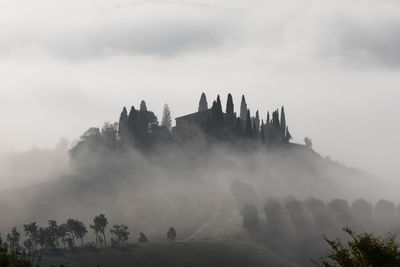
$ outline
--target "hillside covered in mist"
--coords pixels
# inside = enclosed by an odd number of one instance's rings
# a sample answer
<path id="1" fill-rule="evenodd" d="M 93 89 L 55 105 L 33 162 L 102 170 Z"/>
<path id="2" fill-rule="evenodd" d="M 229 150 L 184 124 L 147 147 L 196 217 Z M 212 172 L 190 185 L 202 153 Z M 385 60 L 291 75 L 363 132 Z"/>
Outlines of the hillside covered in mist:
<path id="1" fill-rule="evenodd" d="M 318 251 L 322 233 L 335 233 L 346 223 L 361 225 L 359 220 L 339 221 L 337 216 L 351 210 L 347 201 L 363 198 L 372 201 L 391 196 L 382 194 L 391 185 L 380 184 L 376 178 L 363 172 L 346 167 L 321 156 L 311 148 L 311 140 L 307 139 L 307 145 L 291 144 L 284 108 L 261 120 L 258 111 L 252 117 L 243 97 L 239 116 L 233 111 L 232 96 L 228 96 L 226 112 L 223 113 L 219 96 L 210 109 L 203 94 L 197 112 L 176 119 L 176 126 L 172 127 L 169 108 L 165 106 L 161 125 L 153 112 L 149 111 L 143 100 L 139 111 L 132 107 L 128 115 L 125 107 L 121 113 L 118 123 L 106 123 L 102 129 L 94 127 L 85 132 L 69 149 L 62 144 L 53 150 L 39 150 L 19 156 L 14 155 L 9 164 L 1 167 L 8 170 L 2 174 L 23 178 L 32 185 L 5 189 L 0 194 L 0 212 L 7 215 L 0 222 L 0 233 L 10 231 L 11 226 L 34 221 L 44 225 L 50 219 L 64 221 L 68 218 L 78 218 L 84 222 L 90 222 L 93 217 L 101 213 L 106 214 L 113 223 L 123 223 L 129 226 L 133 235 L 144 232 L 153 240 L 163 240 L 166 227 L 173 225 L 178 231 L 180 240 L 211 238 L 254 240 L 279 254 L 299 262 L 306 262 L 305 258 L 292 257 L 288 252 L 296 250 L 305 237 L 297 235 L 306 228 L 301 227 L 302 223 L 310 228 L 308 237 L 317 245 L 304 253 L 311 256 Z M 280 236 L 282 229 L 270 232 L 277 225 L 288 227 L 287 236 Z M 269 243 L 264 240 L 288 242 L 294 247 L 288 248 L 285 244 Z M 259 226 L 252 230 L 246 222 L 254 222 L 255 218 Z M 333 199 L 342 199 L 338 203 L 325 206 Z M 320 213 L 314 213 L 313 203 L 320 208 Z M 269 214 L 277 219 L 277 223 L 272 223 Z M 393 203 L 393 217 L 398 215 Z M 331 221 L 324 226 L 319 220 Z M 310 197 L 319 201 L 310 203 Z M 396 225 L 392 222 L 385 229 Z"/>

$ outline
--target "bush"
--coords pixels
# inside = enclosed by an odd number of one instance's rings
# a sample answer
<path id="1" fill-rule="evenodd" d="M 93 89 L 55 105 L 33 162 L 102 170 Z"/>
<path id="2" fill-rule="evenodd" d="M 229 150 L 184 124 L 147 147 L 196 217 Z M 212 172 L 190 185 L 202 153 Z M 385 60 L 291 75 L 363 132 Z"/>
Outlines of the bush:
<path id="1" fill-rule="evenodd" d="M 8 251 L 10 250 L 4 248 L 0 248 L 0 266 L 9 267 L 39 267 L 40 263 L 40 257 L 38 258 L 31 257 L 24 252 L 20 252 L 19 250 L 13 251 Z"/>
<path id="2" fill-rule="evenodd" d="M 400 256 L 399 245 L 396 241 L 397 234 L 392 234 L 385 238 L 377 237 L 370 233 L 357 234 L 347 227 L 343 229 L 350 237 L 351 240 L 347 241 L 347 246 L 343 245 L 342 241 L 338 240 L 329 240 L 325 237 L 325 241 L 329 244 L 330 249 L 326 260 L 322 260 L 322 263 L 315 262 L 317 266 L 324 267 L 336 267 L 340 266 L 345 267 L 358 267 L 362 266 L 369 267 L 373 267 L 377 266 L 384 267 L 400 266 Z"/>

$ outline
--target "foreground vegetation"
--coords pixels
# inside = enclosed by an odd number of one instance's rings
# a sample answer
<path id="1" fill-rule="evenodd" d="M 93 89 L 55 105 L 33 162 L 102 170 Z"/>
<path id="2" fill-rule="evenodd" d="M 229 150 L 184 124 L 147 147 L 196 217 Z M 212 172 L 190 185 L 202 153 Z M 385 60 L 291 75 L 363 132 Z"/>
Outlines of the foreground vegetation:
<path id="1" fill-rule="evenodd" d="M 175 267 L 188 266 L 194 267 L 199 266 L 215 267 L 218 266 L 243 267 L 247 266 L 256 267 L 261 266 L 290 267 L 295 266 L 286 260 L 253 243 L 247 242 L 228 240 L 224 241 L 210 240 L 204 240 L 200 241 L 178 242 L 155 242 L 144 244 L 140 244 L 130 245 L 124 248 L 91 249 L 87 248 L 80 249 L 73 251 L 67 251 L 61 255 L 43 256 L 42 262 L 41 266 L 59 266 L 62 264 L 69 267 L 94 266 L 100 265 L 101 267 L 116 266 L 129 266 L 154 267 L 159 266 L 166 267 L 171 266 Z"/>

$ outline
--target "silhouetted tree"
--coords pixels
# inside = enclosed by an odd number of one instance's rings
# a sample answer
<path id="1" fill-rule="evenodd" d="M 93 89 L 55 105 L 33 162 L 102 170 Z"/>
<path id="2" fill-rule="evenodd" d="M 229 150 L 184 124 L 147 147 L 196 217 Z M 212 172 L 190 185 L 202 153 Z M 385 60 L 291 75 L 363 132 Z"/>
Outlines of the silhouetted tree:
<path id="1" fill-rule="evenodd" d="M 144 100 L 142 100 L 140 106 L 140 111 L 145 112 L 147 112 L 147 108 L 146 104 Z"/>
<path id="2" fill-rule="evenodd" d="M 168 105 L 166 104 L 165 103 L 163 111 L 163 115 L 161 123 L 161 126 L 165 127 L 168 131 L 172 131 L 171 130 L 172 123 L 170 110 Z"/>
<path id="3" fill-rule="evenodd" d="M 75 239 L 77 238 L 81 239 L 82 247 L 83 245 L 83 239 L 87 232 L 87 230 L 83 222 L 73 219 L 68 219 L 66 223 L 66 231 L 69 235 L 69 236 L 72 240 L 72 247 L 76 246 L 75 245 Z"/>
<path id="4" fill-rule="evenodd" d="M 226 109 L 226 123 L 231 127 L 233 127 L 234 123 L 234 107 L 232 95 L 229 93 L 227 98 Z"/>
<path id="5" fill-rule="evenodd" d="M 148 241 L 148 240 L 144 233 L 140 232 L 140 237 L 139 235 L 138 242 L 141 243 L 147 243 Z"/>
<path id="6" fill-rule="evenodd" d="M 270 115 L 269 111 L 267 112 L 266 125 L 269 125 L 270 123 Z"/>
<path id="7" fill-rule="evenodd" d="M 264 122 L 262 119 L 261 128 L 261 140 L 264 144 L 265 142 L 265 127 Z"/>
<path id="8" fill-rule="evenodd" d="M 138 130 L 138 113 L 135 108 L 136 107 L 132 106 L 129 113 L 128 120 L 128 128 L 130 135 L 131 139 L 132 137 L 134 138 L 136 137 Z"/>
<path id="9" fill-rule="evenodd" d="M 280 124 L 283 137 L 284 135 L 285 137 L 286 127 L 286 118 L 284 108 L 284 106 L 282 106 L 281 111 L 281 117 Z"/>
<path id="10" fill-rule="evenodd" d="M 36 223 L 37 222 L 31 222 L 33 223 L 26 224 L 22 227 L 24 227 L 24 231 L 26 238 L 26 244 L 24 241 L 24 244 L 28 251 L 29 252 L 36 249 L 36 247 L 39 243 L 39 238 L 38 227 Z"/>
<path id="11" fill-rule="evenodd" d="M 240 120 L 241 118 L 244 122 L 246 120 L 247 112 L 248 111 L 246 102 L 245 97 L 246 96 L 242 95 L 241 103 L 240 112 Z"/>
<path id="12" fill-rule="evenodd" d="M 49 244 L 51 244 L 50 248 L 57 248 L 58 244 L 58 226 L 56 221 L 54 220 L 49 220 L 48 223 L 48 228 L 47 226 L 48 232 L 48 240 Z"/>
<path id="13" fill-rule="evenodd" d="M 128 116 L 126 107 L 123 107 L 123 109 L 120 115 L 119 122 L 118 127 L 119 125 L 118 132 L 119 136 L 122 143 L 126 143 L 126 142 L 128 139 L 129 132 L 128 129 Z"/>
<path id="14" fill-rule="evenodd" d="M 254 121 L 256 130 L 256 132 L 257 134 L 260 130 L 260 121 L 259 116 L 259 112 L 257 109 L 256 114 Z"/>
<path id="15" fill-rule="evenodd" d="M 250 110 L 247 110 L 246 123 L 245 129 L 245 133 L 246 137 L 251 137 L 253 136 L 252 125 L 251 121 Z"/>
<path id="16" fill-rule="evenodd" d="M 7 240 L 9 247 L 12 250 L 10 251 L 14 251 L 18 250 L 19 246 L 20 237 L 20 233 L 18 232 L 16 227 L 13 227 L 11 233 L 7 234 Z"/>
<path id="17" fill-rule="evenodd" d="M 120 225 L 113 225 L 113 228 L 111 229 L 110 230 L 111 235 L 115 236 L 116 240 L 112 239 L 112 242 L 114 242 L 119 245 L 120 245 L 128 240 L 129 233 L 128 228 L 128 226 L 122 224 Z"/>
<path id="18" fill-rule="evenodd" d="M 174 228 L 175 227 L 170 227 L 167 233 L 167 239 L 171 241 L 172 243 L 176 238 L 176 232 Z"/>
<path id="19" fill-rule="evenodd" d="M 208 105 L 205 93 L 203 92 L 200 99 L 199 104 L 198 110 L 199 112 L 202 111 L 208 110 Z"/>
<path id="20" fill-rule="evenodd" d="M 105 228 L 107 227 L 108 223 L 108 221 L 104 214 L 100 214 L 94 218 L 93 223 L 93 224 L 89 226 L 94 230 L 96 237 L 96 246 L 97 246 L 99 238 L 100 233 L 101 234 L 103 235 L 103 239 L 106 247 L 106 243 Z"/>
<path id="21" fill-rule="evenodd" d="M 243 228 L 247 230 L 250 233 L 254 233 L 258 231 L 258 227 L 259 221 L 257 208 L 254 205 L 250 204 L 246 204 L 240 213 L 242 215 L 243 219 L 243 225 L 242 223 Z"/>

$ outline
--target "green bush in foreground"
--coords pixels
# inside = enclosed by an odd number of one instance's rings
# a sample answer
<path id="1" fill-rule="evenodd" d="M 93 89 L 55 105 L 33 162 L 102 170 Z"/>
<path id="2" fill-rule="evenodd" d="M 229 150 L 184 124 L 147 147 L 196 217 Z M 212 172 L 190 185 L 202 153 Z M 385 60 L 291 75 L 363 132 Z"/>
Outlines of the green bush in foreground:
<path id="1" fill-rule="evenodd" d="M 18 250 L 12 251 L 4 248 L 0 248 L 0 267 L 39 267 L 40 263 L 40 258 L 34 259 L 36 258 L 30 257 L 24 253 L 19 252 Z"/>
<path id="2" fill-rule="evenodd" d="M 377 237 L 369 233 L 358 234 L 353 232 L 352 230 L 347 227 L 343 229 L 350 237 L 350 241 L 347 241 L 347 247 L 339 240 L 329 240 L 325 238 L 326 241 L 329 245 L 330 249 L 326 260 L 324 260 L 320 263 L 315 262 L 317 266 L 322 267 L 379 267 L 395 267 L 400 266 L 400 256 L 399 245 L 396 241 L 397 234 L 392 234 L 385 238 Z"/>

